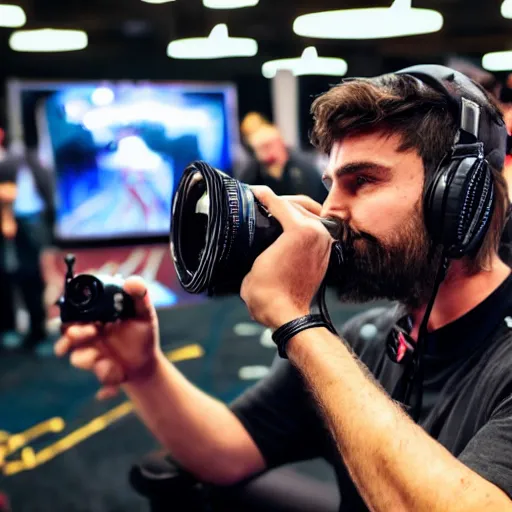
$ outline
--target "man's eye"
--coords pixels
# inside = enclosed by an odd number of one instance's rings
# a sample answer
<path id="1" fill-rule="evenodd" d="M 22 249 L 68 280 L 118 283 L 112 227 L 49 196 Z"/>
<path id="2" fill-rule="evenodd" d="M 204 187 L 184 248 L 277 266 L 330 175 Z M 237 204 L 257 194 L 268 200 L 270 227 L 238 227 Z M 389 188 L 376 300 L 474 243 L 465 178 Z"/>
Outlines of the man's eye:
<path id="1" fill-rule="evenodd" d="M 362 186 L 370 182 L 370 181 L 367 177 L 363 176 L 357 176 L 356 178 L 356 182 L 357 186 Z"/>

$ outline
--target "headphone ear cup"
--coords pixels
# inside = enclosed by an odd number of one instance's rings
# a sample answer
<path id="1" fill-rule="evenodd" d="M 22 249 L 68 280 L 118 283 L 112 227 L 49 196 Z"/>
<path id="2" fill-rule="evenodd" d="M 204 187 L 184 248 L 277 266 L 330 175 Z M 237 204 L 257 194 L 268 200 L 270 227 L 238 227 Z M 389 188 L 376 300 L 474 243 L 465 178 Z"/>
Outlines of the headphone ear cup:
<path id="1" fill-rule="evenodd" d="M 486 160 L 482 156 L 472 155 L 459 159 L 452 159 L 447 166 L 441 166 L 438 174 L 426 196 L 427 204 L 426 210 L 427 216 L 427 228 L 434 242 L 444 246 L 448 257 L 453 258 L 459 258 L 476 249 L 483 238 L 488 228 L 494 202 L 494 191 L 491 170 Z"/>
<path id="2" fill-rule="evenodd" d="M 457 162 L 452 161 L 448 155 L 442 161 L 435 173 L 434 178 L 427 187 L 424 200 L 424 214 L 427 230 L 433 242 L 437 245 L 443 243 L 444 202 L 450 175 L 453 173 L 453 167 Z"/>
<path id="3" fill-rule="evenodd" d="M 487 160 L 483 159 L 476 162 L 468 181 L 467 187 L 463 196 L 463 202 L 460 212 L 459 230 L 460 244 L 459 250 L 462 254 L 469 254 L 475 252 L 480 246 L 489 228 L 495 203 L 494 184 L 491 168 Z"/>

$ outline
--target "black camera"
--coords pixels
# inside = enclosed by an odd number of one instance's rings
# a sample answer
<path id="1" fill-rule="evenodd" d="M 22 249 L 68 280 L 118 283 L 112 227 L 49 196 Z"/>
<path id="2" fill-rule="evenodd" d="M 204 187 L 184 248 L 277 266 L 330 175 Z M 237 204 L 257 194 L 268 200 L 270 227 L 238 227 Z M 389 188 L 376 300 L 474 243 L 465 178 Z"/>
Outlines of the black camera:
<path id="1" fill-rule="evenodd" d="M 249 186 L 212 167 L 204 162 L 198 161 L 193 163 L 185 169 L 174 197 L 171 219 L 171 251 L 178 277 L 183 288 L 190 293 L 201 293 L 206 291 L 210 295 L 220 295 L 238 293 L 244 277 L 250 270 L 256 258 L 280 236 L 282 229 L 279 223 L 254 196 Z M 339 267 L 343 260 L 343 252 L 340 244 L 335 243 L 332 250 L 330 267 Z M 336 240 L 339 226 L 330 220 L 321 220 Z"/>
<path id="2" fill-rule="evenodd" d="M 64 288 L 64 295 L 56 302 L 60 309 L 60 315 L 62 323 L 77 322 L 100 322 L 104 323 L 111 322 L 121 319 L 131 318 L 135 316 L 135 312 L 133 300 L 123 289 L 123 279 L 110 276 L 97 276 L 89 274 L 80 274 L 74 277 L 74 265 L 76 260 L 73 255 L 66 255 L 65 260 L 67 267 Z"/>

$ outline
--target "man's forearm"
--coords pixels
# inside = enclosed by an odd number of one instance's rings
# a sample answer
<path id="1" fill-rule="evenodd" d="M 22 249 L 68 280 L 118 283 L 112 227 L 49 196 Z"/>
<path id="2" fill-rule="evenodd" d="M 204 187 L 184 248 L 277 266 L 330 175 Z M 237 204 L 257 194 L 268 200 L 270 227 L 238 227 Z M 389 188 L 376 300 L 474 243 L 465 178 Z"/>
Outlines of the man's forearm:
<path id="1" fill-rule="evenodd" d="M 370 509 L 374 511 L 403 510 L 426 511 L 459 511 L 512 510 L 511 502 L 502 491 L 466 467 L 411 420 L 385 393 L 343 343 L 324 328 L 304 330 L 288 343 L 287 353 L 292 363 L 300 370 L 317 401 L 349 472 L 361 495 Z"/>
<path id="2" fill-rule="evenodd" d="M 187 380 L 171 363 L 161 356 L 158 360 L 154 373 L 144 380 L 124 385 L 124 390 L 131 399 L 139 415 L 158 440 L 169 450 L 173 457 L 179 464 L 202 480 L 218 484 L 230 484 L 264 469 L 264 462 L 258 449 L 243 426 L 232 412 L 222 403 L 204 393 Z"/>

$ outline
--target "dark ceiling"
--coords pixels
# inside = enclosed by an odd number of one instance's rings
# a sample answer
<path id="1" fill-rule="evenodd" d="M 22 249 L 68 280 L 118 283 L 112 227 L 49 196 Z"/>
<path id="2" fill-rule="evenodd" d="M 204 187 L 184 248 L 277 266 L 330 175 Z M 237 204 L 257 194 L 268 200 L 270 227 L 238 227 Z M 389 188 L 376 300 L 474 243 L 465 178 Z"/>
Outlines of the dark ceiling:
<path id="1" fill-rule="evenodd" d="M 85 29 L 89 35 L 89 47 L 84 51 L 61 54 L 22 54 L 11 51 L 7 45 L 11 29 L 0 28 L 0 79 L 10 76 L 37 77 L 67 77 L 181 79 L 236 79 L 241 76 L 260 76 L 261 64 L 268 59 L 298 56 L 305 46 L 314 44 L 322 56 L 343 56 L 349 64 L 348 74 L 367 75 L 381 72 L 398 65 L 420 62 L 441 62 L 449 55 L 463 55 L 478 61 L 483 52 L 512 48 L 512 20 L 502 19 L 500 12 L 500 0 L 413 0 L 413 7 L 435 8 L 443 13 L 445 20 L 442 31 L 430 35 L 372 41 L 338 41 L 301 38 L 293 33 L 292 24 L 297 15 L 323 10 L 371 6 L 389 6 L 391 1 L 345 0 L 263 0 L 255 7 L 231 10 L 214 10 L 205 8 L 200 0 L 179 0 L 159 5 L 153 5 L 137 0 L 8 0 L 24 7 L 28 20 L 25 28 L 55 27 Z M 166 48 L 169 41 L 176 38 L 207 35 L 216 23 L 227 23 L 232 36 L 255 38 L 259 44 L 259 54 L 253 58 L 206 61 L 177 61 L 166 58 Z"/>

